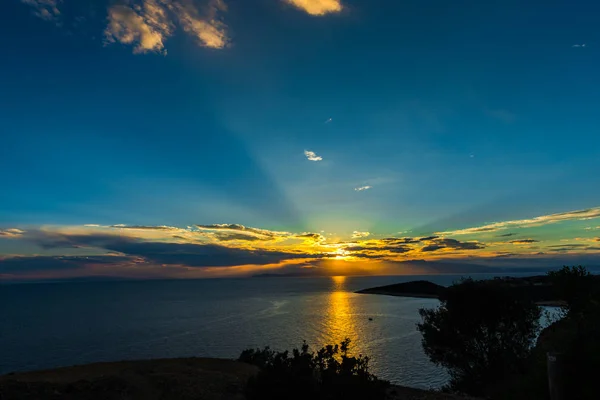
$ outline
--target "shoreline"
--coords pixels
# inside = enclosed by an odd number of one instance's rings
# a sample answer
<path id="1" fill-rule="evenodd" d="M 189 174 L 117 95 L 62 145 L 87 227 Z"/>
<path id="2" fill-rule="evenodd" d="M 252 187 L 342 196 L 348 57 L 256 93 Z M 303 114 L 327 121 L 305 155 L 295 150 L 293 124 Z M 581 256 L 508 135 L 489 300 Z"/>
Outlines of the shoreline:
<path id="1" fill-rule="evenodd" d="M 164 399 L 175 400 L 189 400 L 199 398 L 210 400 L 244 400 L 244 387 L 249 378 L 260 370 L 255 366 L 228 359 L 191 357 L 187 358 L 156 359 L 91 363 L 36 371 L 16 372 L 0 375 L 0 393 L 8 399 L 13 398 L 37 400 L 53 400 L 58 398 L 72 400 L 122 399 L 139 400 Z M 468 398 L 433 391 L 392 384 L 388 392 L 388 400 L 462 400 Z"/>
<path id="2" fill-rule="evenodd" d="M 508 290 L 527 297 L 536 304 L 543 307 L 560 307 L 565 306 L 565 302 L 556 298 L 557 296 L 547 276 L 520 277 L 522 278 L 509 277 L 497 278 L 478 281 L 482 284 L 487 285 L 500 285 Z M 354 292 L 360 294 L 370 294 L 412 298 L 434 298 L 439 300 L 449 288 L 436 284 L 430 281 L 423 280 L 419 280 L 363 289 Z"/>
<path id="3" fill-rule="evenodd" d="M 369 294 L 382 295 L 399 297 L 418 298 L 430 298 L 439 299 L 439 296 L 435 294 L 419 293 L 409 293 L 395 292 L 383 290 L 371 289 L 367 289 L 368 291 L 357 291 L 353 293 L 362 294 Z"/>
<path id="4" fill-rule="evenodd" d="M 439 301 L 439 296 L 435 294 L 417 293 L 399 293 L 382 290 L 376 290 L 366 289 L 370 291 L 359 291 L 353 292 L 359 294 L 366 294 L 381 295 L 398 297 L 413 298 L 419 298 L 438 299 Z M 539 301 L 535 302 L 536 305 L 544 307 L 561 307 L 567 304 L 563 301 L 559 300 L 547 300 L 545 301 Z"/>

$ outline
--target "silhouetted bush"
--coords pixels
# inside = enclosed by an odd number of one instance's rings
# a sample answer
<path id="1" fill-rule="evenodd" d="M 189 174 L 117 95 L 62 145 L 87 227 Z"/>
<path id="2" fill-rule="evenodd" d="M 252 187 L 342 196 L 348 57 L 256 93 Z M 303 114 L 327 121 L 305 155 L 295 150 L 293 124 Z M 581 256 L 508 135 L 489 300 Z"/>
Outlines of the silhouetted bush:
<path id="1" fill-rule="evenodd" d="M 309 347 L 305 342 L 300 350 L 294 349 L 290 355 L 288 351 L 276 352 L 267 347 L 262 350 L 258 349 L 250 349 L 243 351 L 239 358 L 240 361 L 255 365 L 260 368 L 260 372 L 249 380 L 246 389 L 246 395 L 249 400 L 292 399 L 307 399 L 311 400 L 326 399 L 331 400 L 340 399 L 384 399 L 389 382 L 379 379 L 369 372 L 369 358 L 361 355 L 357 357 L 349 355 L 350 339 L 346 339 L 339 345 L 329 345 L 314 353 L 309 352 Z"/>
<path id="2" fill-rule="evenodd" d="M 431 361 L 446 368 L 451 378 L 447 388 L 449 390 L 478 396 L 488 394 L 491 387 L 507 377 L 518 375 L 526 369 L 528 359 L 540 328 L 541 309 L 529 298 L 511 290 L 501 283 L 493 281 L 475 281 L 468 279 L 449 287 L 440 299 L 441 303 L 437 309 L 420 309 L 422 322 L 416 326 L 423 336 L 422 343 L 425 352 Z"/>

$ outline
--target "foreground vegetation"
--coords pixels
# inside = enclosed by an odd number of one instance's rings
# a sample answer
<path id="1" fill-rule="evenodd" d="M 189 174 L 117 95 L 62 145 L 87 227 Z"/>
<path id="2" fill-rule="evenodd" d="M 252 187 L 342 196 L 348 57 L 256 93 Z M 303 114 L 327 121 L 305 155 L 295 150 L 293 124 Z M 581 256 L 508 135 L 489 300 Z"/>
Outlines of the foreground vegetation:
<path id="1" fill-rule="evenodd" d="M 320 349 L 315 353 L 309 351 L 309 347 L 305 342 L 300 350 L 294 349 L 291 354 L 287 351 L 275 352 L 269 348 L 244 350 L 238 360 L 260 367 L 260 371 L 257 375 L 250 378 L 246 391 L 246 396 L 248 400 L 293 399 L 328 399 L 332 400 L 341 399 L 371 399 L 376 400 L 385 398 L 389 382 L 379 379 L 369 372 L 369 358 L 361 355 L 357 357 L 349 355 L 350 340 L 346 339 L 339 345 L 329 345 Z"/>
<path id="2" fill-rule="evenodd" d="M 448 288 L 440 298 L 441 304 L 437 309 L 421 309 L 422 322 L 416 327 L 423 335 L 422 341 L 425 352 L 433 362 L 444 367 L 452 377 L 445 390 L 496 399 L 548 399 L 547 352 L 556 353 L 560 363 L 560 375 L 557 382 L 562 390 L 564 399 L 590 400 L 600 398 L 600 388 L 595 381 L 600 365 L 600 285 L 597 278 L 582 267 L 565 267 L 559 271 L 548 273 L 546 280 L 550 282 L 554 297 L 562 300 L 563 309 L 558 319 L 540 333 L 540 316 L 542 311 L 525 292 L 508 289 L 505 280 L 475 281 L 470 279 L 462 281 Z"/>
<path id="3" fill-rule="evenodd" d="M 509 374 L 520 374 L 524 372 L 527 359 L 539 333 L 541 309 L 528 298 L 516 296 L 502 286 L 483 281 L 479 282 L 468 279 L 449 288 L 440 299 L 441 305 L 436 309 L 420 309 L 423 322 L 416 326 L 423 336 L 422 340 L 424 351 L 433 362 L 446 368 L 451 378 L 448 386 L 449 390 L 480 396 L 486 394 L 486 389 L 497 381 L 499 377 Z"/>

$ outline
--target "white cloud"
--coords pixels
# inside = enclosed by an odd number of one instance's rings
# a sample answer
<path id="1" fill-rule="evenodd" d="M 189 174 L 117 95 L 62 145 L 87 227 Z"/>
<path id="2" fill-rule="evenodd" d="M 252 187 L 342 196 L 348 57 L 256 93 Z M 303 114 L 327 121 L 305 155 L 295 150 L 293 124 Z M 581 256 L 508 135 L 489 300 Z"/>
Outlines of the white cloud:
<path id="1" fill-rule="evenodd" d="M 493 232 L 510 228 L 525 228 L 544 225 L 564 221 L 600 218 L 600 207 L 554 214 L 527 219 L 498 222 L 478 227 L 468 228 L 459 230 L 443 232 L 438 232 L 435 234 L 444 235 L 457 235 L 476 234 L 488 232 Z"/>
<path id="2" fill-rule="evenodd" d="M 357 187 L 353 189 L 356 191 L 363 191 L 368 190 L 372 188 L 372 186 L 370 186 L 366 185 L 368 186 Z"/>
<path id="3" fill-rule="evenodd" d="M 164 46 L 164 42 L 170 35 L 172 31 L 172 25 L 168 18 L 164 7 L 153 0 L 146 0 L 142 6 L 136 6 L 133 8 L 121 5 L 116 5 L 109 8 L 108 13 L 108 17 L 109 23 L 104 32 L 107 43 L 119 42 L 125 44 L 134 45 L 133 52 L 137 54 L 151 52 L 166 54 L 166 50 Z"/>
<path id="4" fill-rule="evenodd" d="M 304 153 L 308 160 L 313 161 L 322 161 L 323 159 L 322 157 L 318 156 L 317 155 L 315 152 L 307 150 L 305 150 Z"/>
<path id="5" fill-rule="evenodd" d="M 343 7 L 340 0 L 283 0 L 286 2 L 295 6 L 311 15 L 318 16 L 322 16 L 331 13 L 338 13 L 342 11 Z"/>
<path id="6" fill-rule="evenodd" d="M 362 238 L 370 236 L 370 232 L 366 232 L 354 231 L 352 237 L 353 238 Z"/>
<path id="7" fill-rule="evenodd" d="M 39 17 L 45 20 L 50 21 L 57 21 L 61 14 L 58 7 L 62 0 L 21 0 L 22 3 L 32 6 L 35 10 L 34 14 Z"/>
<path id="8" fill-rule="evenodd" d="M 178 3 L 173 3 L 172 7 L 185 32 L 196 37 L 201 46 L 219 49 L 226 47 L 229 41 L 225 24 L 218 20 L 217 15 L 219 12 L 223 12 L 227 9 L 225 3 L 221 0 L 211 0 L 207 8 L 206 15 L 202 17 L 196 6 L 189 0 Z"/>

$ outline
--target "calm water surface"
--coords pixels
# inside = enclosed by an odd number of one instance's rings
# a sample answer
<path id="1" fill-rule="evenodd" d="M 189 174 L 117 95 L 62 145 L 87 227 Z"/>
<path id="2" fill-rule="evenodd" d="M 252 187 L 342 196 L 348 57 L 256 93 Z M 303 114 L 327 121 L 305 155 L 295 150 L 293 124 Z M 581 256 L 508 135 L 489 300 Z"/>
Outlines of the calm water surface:
<path id="1" fill-rule="evenodd" d="M 0 286 L 0 373 L 112 360 L 192 356 L 236 358 L 244 348 L 269 346 L 281 350 L 300 346 L 305 339 L 312 347 L 338 342 L 347 337 L 352 339 L 354 352 L 370 355 L 373 373 L 395 383 L 424 388 L 442 386 L 448 375 L 428 361 L 421 348 L 421 337 L 414 327 L 419 320 L 418 309 L 422 307 L 436 307 L 437 300 L 353 294 L 358 289 L 418 279 L 422 277 L 337 277 L 333 278 L 272 278 L 172 281 L 34 284 Z M 458 276 L 431 276 L 426 278 L 445 285 L 451 284 Z"/>

